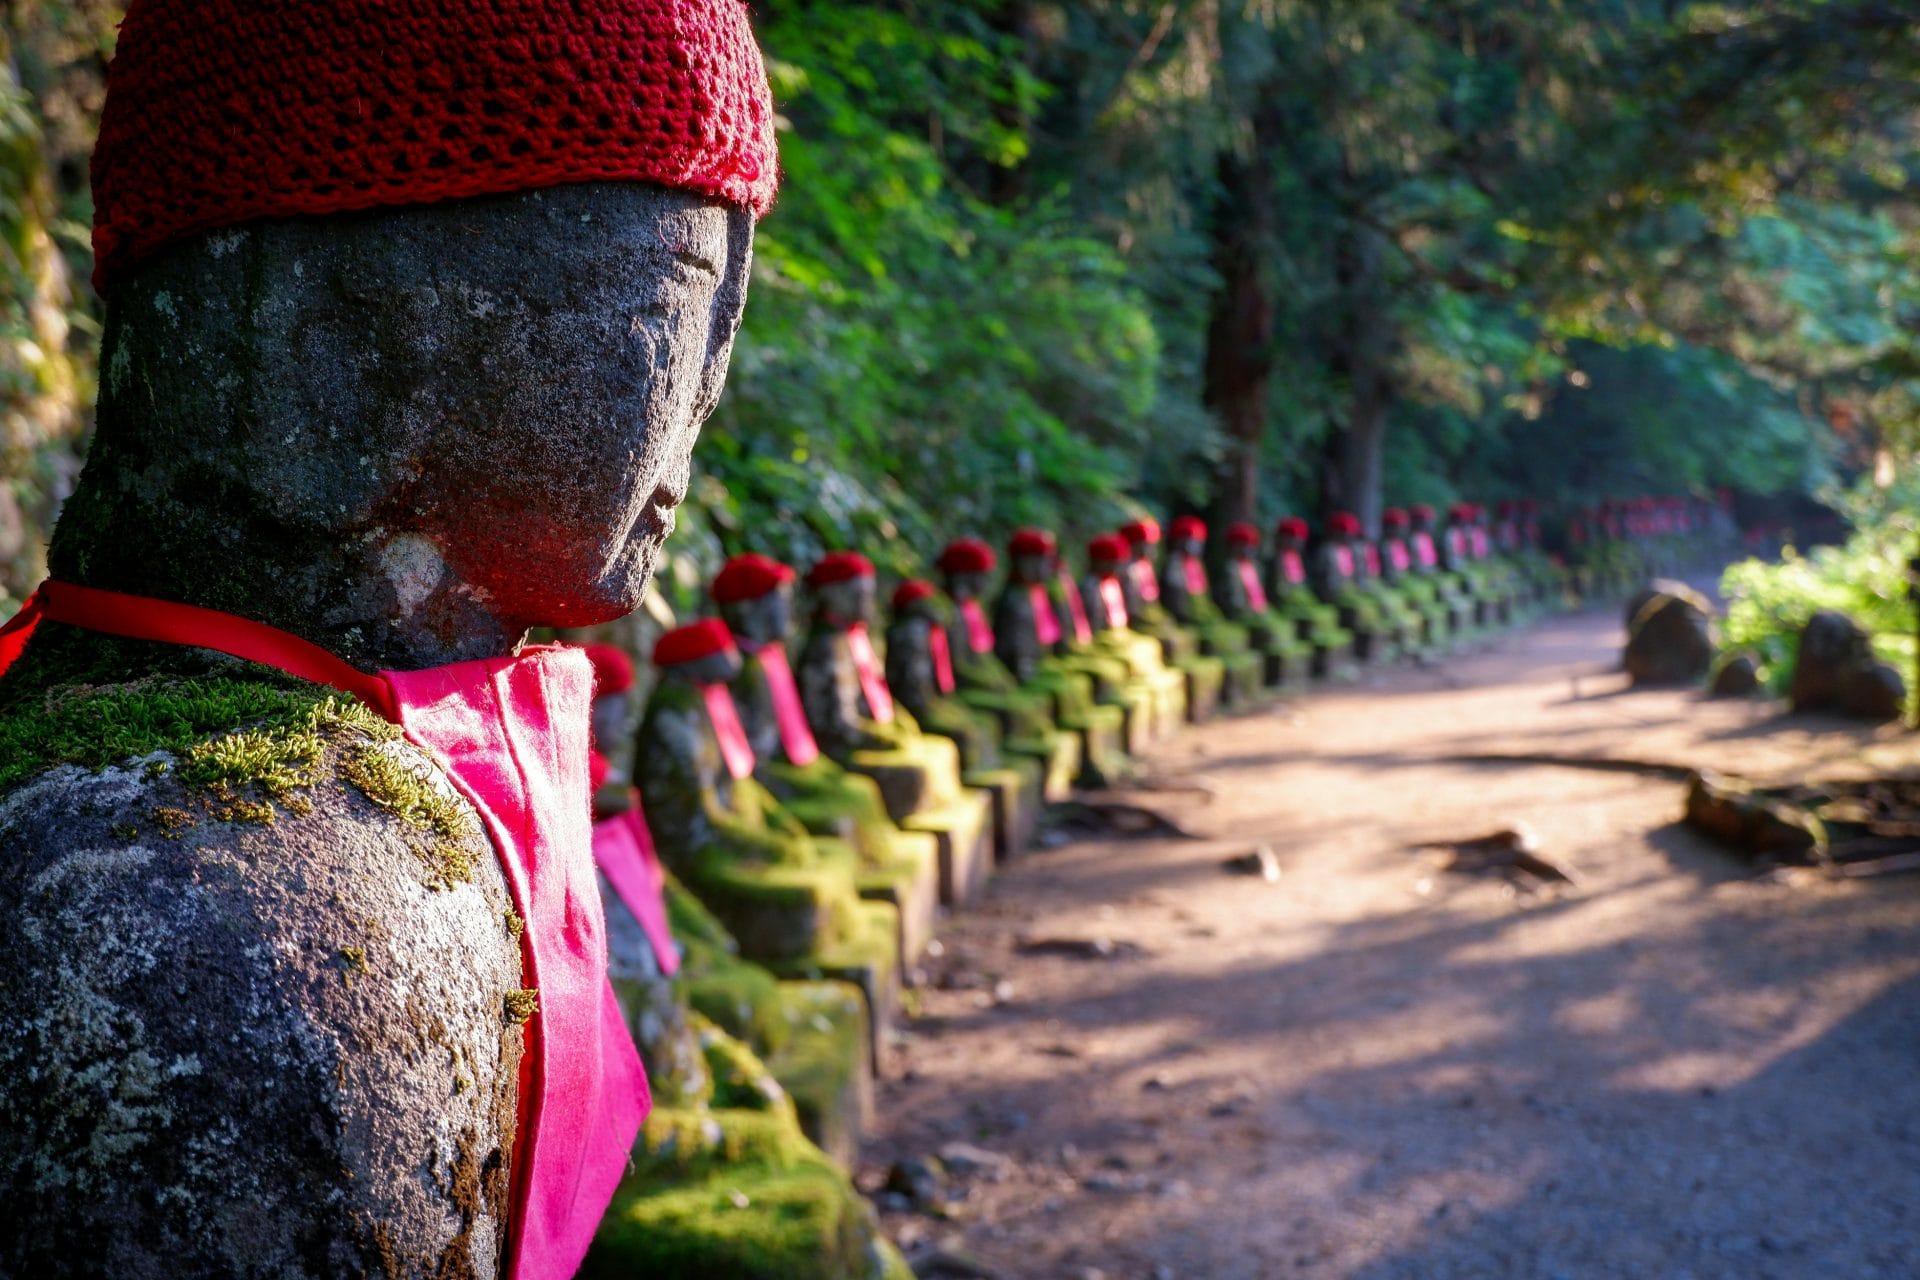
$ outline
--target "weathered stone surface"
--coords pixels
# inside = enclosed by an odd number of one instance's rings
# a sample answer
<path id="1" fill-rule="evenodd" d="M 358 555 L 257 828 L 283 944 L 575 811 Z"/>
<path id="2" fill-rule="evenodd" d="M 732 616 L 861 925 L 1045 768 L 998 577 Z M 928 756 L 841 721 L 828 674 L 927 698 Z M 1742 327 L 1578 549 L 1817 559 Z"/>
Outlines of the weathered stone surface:
<path id="1" fill-rule="evenodd" d="M 1734 655 L 1723 662 L 1714 674 L 1710 690 L 1711 696 L 1723 698 L 1740 698 L 1754 696 L 1759 690 L 1759 661 L 1753 654 L 1742 653 Z"/>
<path id="2" fill-rule="evenodd" d="M 1879 723 L 1900 718 L 1907 689 L 1899 672 L 1877 659 L 1868 633 L 1847 616 L 1830 610 L 1815 613 L 1802 630 L 1797 658 L 1789 689 L 1789 698 L 1796 711 L 1824 710 Z"/>
<path id="3" fill-rule="evenodd" d="M 1670 584 L 1674 590 L 1657 592 L 1644 602 L 1631 621 L 1623 665 L 1633 684 L 1684 684 L 1704 680 L 1710 669 L 1715 651 L 1711 606 L 1702 596 L 1679 584 Z"/>
<path id="4" fill-rule="evenodd" d="M 180 762 L 162 752 L 95 773 L 66 765 L 43 774 L 0 799 L 0 835 L 9 851 L 0 891 L 9 927 L 0 932 L 0 961 L 10 978 L 0 995 L 0 1133 L 0 1275 L 37 1276 L 495 1276 L 503 1239 L 522 1032 L 506 1002 L 522 986 L 517 926 L 503 877 L 476 823 L 463 840 L 471 873 L 441 884 L 419 855 L 418 833 L 338 780 L 332 746 L 303 816 L 281 807 L 270 824 L 222 820 L 173 776 Z M 442 788 L 431 763 L 398 741 L 379 748 Z"/>

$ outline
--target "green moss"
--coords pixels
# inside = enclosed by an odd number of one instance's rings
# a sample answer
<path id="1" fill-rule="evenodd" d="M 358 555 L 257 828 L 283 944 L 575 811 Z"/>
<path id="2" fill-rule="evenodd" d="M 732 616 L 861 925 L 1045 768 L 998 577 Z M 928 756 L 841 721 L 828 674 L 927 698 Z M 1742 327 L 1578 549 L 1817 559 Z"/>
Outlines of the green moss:
<path id="1" fill-rule="evenodd" d="M 343 982 L 350 988 L 355 977 L 367 970 L 367 955 L 366 948 L 361 946 L 349 946 L 341 948 Z"/>
<path id="2" fill-rule="evenodd" d="M 150 816 L 166 838 L 178 839 L 188 830 L 197 825 L 197 821 L 192 815 L 181 809 L 169 807 L 157 807 Z"/>
<path id="3" fill-rule="evenodd" d="M 517 989 L 506 994 L 502 1001 L 507 1019 L 517 1025 L 525 1025 L 537 1010 L 538 993 L 536 989 Z"/>
<path id="4" fill-rule="evenodd" d="M 348 749 L 341 763 L 341 775 L 364 794 L 371 802 L 433 838 L 430 843 L 413 845 L 413 850 L 426 866 L 429 886 L 442 890 L 471 879 L 476 863 L 473 815 L 457 797 L 439 788 L 426 762 L 410 760 L 389 749 L 385 741 L 360 741 Z"/>
<path id="5" fill-rule="evenodd" d="M 523 918 L 511 907 L 506 907 L 503 913 L 505 926 L 511 938 L 516 941 L 520 940 L 524 932 L 525 923 Z"/>
<path id="6" fill-rule="evenodd" d="M 787 1095 L 768 1068 L 746 1044 L 694 1012 L 690 1018 L 713 1083 L 713 1104 L 718 1107 L 751 1111 L 763 1111 L 784 1107 Z"/>

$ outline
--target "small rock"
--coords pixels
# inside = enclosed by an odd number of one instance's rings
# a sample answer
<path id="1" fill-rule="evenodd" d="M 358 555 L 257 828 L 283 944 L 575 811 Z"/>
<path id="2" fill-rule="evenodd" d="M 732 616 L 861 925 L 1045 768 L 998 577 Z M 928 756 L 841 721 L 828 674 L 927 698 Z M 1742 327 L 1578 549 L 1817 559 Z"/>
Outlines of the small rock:
<path id="1" fill-rule="evenodd" d="M 1733 656 L 1723 663 L 1715 673 L 1709 691 L 1711 696 L 1718 698 L 1742 698 L 1754 696 L 1759 690 L 1759 661 L 1753 654 L 1742 653 Z"/>
<path id="2" fill-rule="evenodd" d="M 1252 875 L 1258 875 L 1265 883 L 1278 883 L 1283 873 L 1276 855 L 1268 844 L 1261 843 L 1245 854 L 1223 860 L 1223 868 L 1230 873 Z"/>
<path id="3" fill-rule="evenodd" d="M 1004 1004 L 1014 999 L 1015 989 L 1014 985 L 1010 980 L 1002 979 L 994 983 L 992 989 L 992 996 L 995 1003 Z"/>
<path id="4" fill-rule="evenodd" d="M 1021 943 L 1018 948 L 1020 953 L 1030 955 L 1056 955 L 1079 959 L 1100 960 L 1138 958 L 1149 954 L 1145 948 L 1131 942 L 1117 941 L 1103 936 L 1089 939 L 1053 938 L 1032 939 Z"/>
<path id="5" fill-rule="evenodd" d="M 1877 660 L 1869 633 L 1846 615 L 1825 609 L 1814 614 L 1802 629 L 1796 661 L 1789 688 L 1789 700 L 1796 711 L 1825 710 L 1874 722 L 1892 721 L 1900 716 L 1907 688 L 1899 672 Z"/>
<path id="6" fill-rule="evenodd" d="M 1715 649 L 1712 606 L 1704 597 L 1679 583 L 1661 583 L 1632 616 L 1623 664 L 1634 685 L 1694 683 L 1704 678 L 1710 670 Z"/>
<path id="7" fill-rule="evenodd" d="M 1013 1163 L 1009 1157 L 977 1146 L 961 1142 L 953 1142 L 940 1147 L 939 1160 L 949 1173 L 962 1177 L 983 1176 L 994 1182 L 1003 1181 L 1011 1171 Z"/>
<path id="8" fill-rule="evenodd" d="M 910 1207 L 925 1210 L 936 1209 L 944 1203 L 947 1180 L 946 1170 L 938 1159 L 909 1157 L 895 1162 L 889 1169 L 884 1185 L 886 1192 L 905 1199 Z"/>

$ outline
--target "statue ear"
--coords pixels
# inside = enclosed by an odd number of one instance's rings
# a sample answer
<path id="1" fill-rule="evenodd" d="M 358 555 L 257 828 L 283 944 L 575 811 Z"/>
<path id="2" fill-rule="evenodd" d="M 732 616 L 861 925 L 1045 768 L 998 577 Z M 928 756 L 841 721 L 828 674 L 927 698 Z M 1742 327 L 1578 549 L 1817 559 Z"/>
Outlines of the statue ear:
<path id="1" fill-rule="evenodd" d="M 751 272 L 752 248 L 755 226 L 753 216 L 743 209 L 729 207 L 728 212 L 728 253 L 721 281 L 714 299 L 706 362 L 696 422 L 704 421 L 718 404 L 728 372 L 731 348 L 743 314 Z"/>

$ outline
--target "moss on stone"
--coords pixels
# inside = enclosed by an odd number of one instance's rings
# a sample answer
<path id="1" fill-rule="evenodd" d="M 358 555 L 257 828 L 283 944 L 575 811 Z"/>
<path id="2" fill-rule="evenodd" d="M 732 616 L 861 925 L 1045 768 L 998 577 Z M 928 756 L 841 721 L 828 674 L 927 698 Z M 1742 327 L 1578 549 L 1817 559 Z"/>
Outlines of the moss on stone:
<path id="1" fill-rule="evenodd" d="M 376 805 L 432 838 L 430 842 L 411 846 L 426 867 L 429 886 L 441 890 L 471 879 L 476 863 L 474 823 L 469 809 L 454 795 L 439 787 L 429 765 L 400 756 L 383 740 L 361 740 L 347 749 L 340 766 L 342 776 Z"/>
<path id="2" fill-rule="evenodd" d="M 516 989 L 503 996 L 503 1006 L 505 1015 L 509 1021 L 517 1025 L 523 1025 L 528 1022 L 536 1011 L 538 1006 L 538 993 L 536 989 Z"/>

